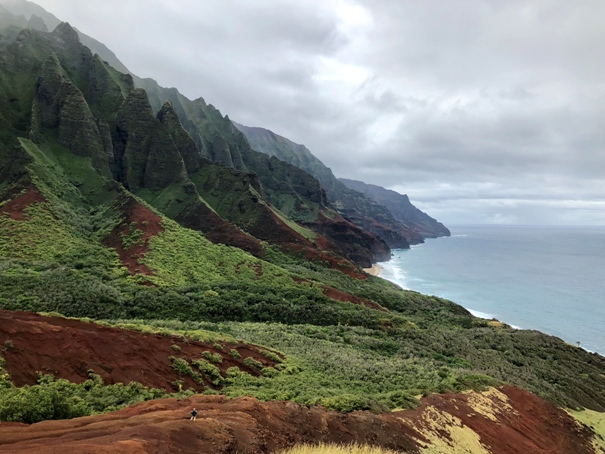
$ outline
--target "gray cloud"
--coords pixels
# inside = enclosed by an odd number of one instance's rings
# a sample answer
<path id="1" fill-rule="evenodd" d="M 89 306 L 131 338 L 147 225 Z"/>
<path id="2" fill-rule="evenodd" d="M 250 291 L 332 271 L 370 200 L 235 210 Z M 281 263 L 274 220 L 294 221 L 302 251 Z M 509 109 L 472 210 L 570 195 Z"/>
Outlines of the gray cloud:
<path id="1" fill-rule="evenodd" d="M 602 25 L 605 4 L 599 0 L 572 3 L 565 0 L 508 1 L 488 0 L 403 2 L 399 0 L 347 0 L 298 2 L 291 0 L 228 1 L 102 0 L 37 0 L 41 6 L 108 45 L 131 70 L 142 77 L 152 77 L 165 86 L 176 86 L 189 97 L 201 96 L 240 123 L 268 128 L 308 147 L 339 176 L 360 179 L 408 193 L 413 202 L 447 224 L 465 222 L 576 223 L 605 224 L 605 29 Z"/>

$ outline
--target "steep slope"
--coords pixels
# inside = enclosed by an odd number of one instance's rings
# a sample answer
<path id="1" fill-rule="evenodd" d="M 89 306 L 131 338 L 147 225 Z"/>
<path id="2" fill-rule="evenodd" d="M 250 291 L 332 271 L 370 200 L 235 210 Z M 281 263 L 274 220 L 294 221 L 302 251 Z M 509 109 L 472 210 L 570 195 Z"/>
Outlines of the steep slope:
<path id="1" fill-rule="evenodd" d="M 79 42 L 77 32 L 67 24 L 62 24 L 49 34 L 24 29 L 5 50 L 5 90 L 0 96 L 0 103 L 5 106 L 2 144 L 9 147 L 16 137 L 29 137 L 39 144 L 53 142 L 78 155 L 86 155 L 92 159 L 93 167 L 107 178 L 113 177 L 127 188 L 187 227 L 202 231 L 214 241 L 240 247 L 259 257 L 263 255 L 261 240 L 282 246 L 286 250 L 312 251 L 318 257 L 325 255 L 322 251 L 344 255 L 361 265 L 368 266 L 375 260 L 388 256 L 388 248 L 379 240 L 344 223 L 337 229 L 330 229 L 331 219 L 320 223 L 326 232 L 337 231 L 334 244 L 317 234 L 300 227 L 266 201 L 265 191 L 259 183 L 254 188 L 255 177 L 213 164 L 203 158 L 199 149 L 181 125 L 173 109 L 166 107 L 157 119 L 152 112 L 146 93 L 140 89 L 134 89 L 131 76 L 118 73 Z M 235 180 L 232 187 L 222 186 L 222 193 L 234 192 L 233 196 L 226 198 L 228 202 L 244 201 L 237 218 L 226 219 L 219 214 L 220 208 L 207 203 L 194 184 L 205 185 L 204 175 L 226 181 Z M 323 204 L 323 190 L 309 177 L 301 179 L 291 179 L 307 199 L 297 205 L 303 211 L 312 211 L 317 218 Z M 278 172 L 269 179 L 275 188 L 284 184 L 278 178 L 288 179 L 289 170 L 282 175 Z M 343 229 L 355 232 L 341 240 Z M 182 157 L 187 157 L 187 167 Z"/>
<path id="2" fill-rule="evenodd" d="M 416 217 L 407 217 L 403 214 L 397 218 L 391 213 L 389 208 L 367 196 L 354 188 L 349 188 L 335 177 L 332 172 L 303 145 L 297 144 L 266 129 L 255 127 L 249 127 L 234 123 L 245 135 L 254 149 L 288 162 L 301 168 L 316 177 L 326 191 L 329 202 L 343 215 L 358 225 L 376 234 L 385 240 L 391 248 L 408 248 L 410 244 L 416 244 L 422 242 L 424 238 L 444 235 L 442 228 L 433 230 L 430 225 L 416 223 Z"/>
<path id="3" fill-rule="evenodd" d="M 215 361 L 222 378 L 226 377 L 227 371 L 231 366 L 253 376 L 260 376 L 260 371 L 246 363 L 247 357 L 259 362 L 265 367 L 272 367 L 277 364 L 263 355 L 259 347 L 232 340 L 202 342 L 177 336 L 144 333 L 108 327 L 60 317 L 47 317 L 25 312 L 13 312 L 0 310 L 0 337 L 3 341 L 10 340 L 10 348 L 3 349 L 4 368 L 16 386 L 37 384 L 39 373 L 51 374 L 56 378 L 64 378 L 76 383 L 84 382 L 93 373 L 98 374 L 106 384 L 137 382 L 148 387 L 174 391 L 174 383 L 178 381 L 184 389 L 193 389 L 199 392 L 221 386 L 212 383 L 212 377 L 199 374 L 202 379 L 196 381 L 194 376 L 181 373 L 173 367 L 175 357 L 192 362 L 210 354 L 220 356 Z M 239 355 L 230 354 L 234 349 Z"/>
<path id="4" fill-rule="evenodd" d="M 21 21 L 27 21 L 27 24 L 20 23 L 19 28 L 31 28 L 42 31 L 48 31 L 53 30 L 62 22 L 58 18 L 35 3 L 25 0 L 0 0 L 0 4 L 9 12 L 17 16 L 22 16 Z M 107 62 L 112 67 L 124 74 L 129 72 L 125 65 L 119 60 L 115 54 L 102 43 L 76 29 L 79 37 L 80 41 L 94 53 L 99 55 L 102 60 Z"/>
<path id="5" fill-rule="evenodd" d="M 388 246 L 377 237 L 346 221 L 326 208 L 324 191 L 313 178 L 296 168 L 251 151 L 244 137 L 213 106 L 208 106 L 200 99 L 192 103 L 173 89 L 169 90 L 159 87 L 154 81 L 137 79 L 138 85 L 143 86 L 150 94 L 156 112 L 166 100 L 172 100 L 188 132 L 194 139 L 199 155 L 237 170 L 256 173 L 264 190 L 262 196 L 288 218 L 296 222 L 305 224 L 334 244 L 341 254 L 363 266 L 369 266 L 372 262 L 388 259 L 390 252 Z M 71 36 L 65 36 L 65 42 L 74 47 L 79 46 L 78 38 L 100 56 L 94 55 L 94 68 L 97 72 L 90 77 L 91 88 L 85 81 L 76 84 L 89 102 L 95 117 L 100 120 L 98 127 L 116 177 L 121 182 L 123 166 L 124 140 L 115 131 L 115 112 L 119 105 L 128 95 L 127 87 L 132 83 L 108 65 L 112 65 L 120 71 L 127 72 L 126 68 L 109 49 L 97 41 L 73 29 Z M 215 240 L 245 248 L 260 256 L 259 246 L 232 230 L 226 235 L 220 235 L 221 222 L 207 208 L 207 204 L 193 202 L 199 214 L 191 227 L 196 227 L 208 234 Z M 4 0 L 6 7 L 20 16 L 11 15 L 16 28 L 28 26 L 27 18 L 34 18 L 33 13 L 41 14 L 41 22 L 56 25 L 58 19 L 33 3 L 22 0 Z M 283 233 L 290 231 L 288 237 L 292 237 L 291 226 L 281 224 L 278 214 L 269 216 Z M 111 154 L 112 142 L 109 137 L 113 140 L 120 163 L 115 167 Z M 107 77 L 107 71 L 113 79 L 122 78 L 119 84 L 121 93 L 117 93 L 115 86 Z M 160 165 L 157 154 L 151 160 Z M 283 236 L 273 232 L 273 240 Z M 127 154 L 126 168 L 132 163 Z M 147 163 L 147 156 L 142 156 L 141 163 Z M 306 247 L 322 247 L 326 244 L 321 241 L 319 245 Z M 93 55 L 86 55 L 84 61 L 89 60 Z M 168 162 L 173 158 L 166 156 L 164 160 Z M 157 141 L 153 139 L 147 142 L 153 144 Z M 90 73 L 92 68 L 84 68 Z"/>
<path id="6" fill-rule="evenodd" d="M 407 195 L 403 195 L 391 190 L 386 189 L 376 185 L 367 184 L 359 181 L 341 178 L 340 181 L 348 187 L 366 195 L 378 203 L 388 208 L 393 215 L 399 220 L 414 226 L 414 228 L 422 234 L 424 238 L 432 238 L 451 235 L 449 231 L 445 226 L 412 205 Z"/>
<path id="7" fill-rule="evenodd" d="M 182 95 L 174 88 L 169 89 L 161 87 L 152 79 L 135 78 L 135 83 L 148 93 L 150 102 L 154 110 L 160 113 L 166 100 L 170 101 L 171 106 L 186 131 L 194 142 L 202 157 L 242 172 L 254 172 L 264 195 L 270 203 L 288 218 L 320 234 L 336 246 L 342 255 L 365 267 L 376 261 L 387 260 L 390 255 L 389 247 L 377 235 L 358 227 L 327 207 L 325 192 L 316 179 L 299 168 L 267 155 L 253 150 L 244 136 L 232 123 L 228 117 L 223 117 L 219 111 L 201 98 L 191 101 Z M 220 206 L 212 205 L 215 210 L 220 211 Z"/>

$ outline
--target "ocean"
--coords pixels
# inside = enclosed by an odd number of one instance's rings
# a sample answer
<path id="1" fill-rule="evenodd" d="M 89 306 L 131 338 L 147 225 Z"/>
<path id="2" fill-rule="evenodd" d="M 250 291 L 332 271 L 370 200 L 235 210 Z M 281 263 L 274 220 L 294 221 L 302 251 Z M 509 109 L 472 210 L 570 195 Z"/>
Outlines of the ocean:
<path id="1" fill-rule="evenodd" d="M 465 307 L 475 315 L 486 318 L 494 318 L 520 329 L 535 329 L 558 337 L 591 351 L 605 355 L 605 227 L 503 226 L 484 225 L 480 226 L 457 226 L 450 228 L 452 237 L 425 240 L 425 244 L 413 246 L 410 250 L 394 250 L 391 261 L 378 263 L 382 270 L 380 276 L 404 288 L 449 299 Z"/>

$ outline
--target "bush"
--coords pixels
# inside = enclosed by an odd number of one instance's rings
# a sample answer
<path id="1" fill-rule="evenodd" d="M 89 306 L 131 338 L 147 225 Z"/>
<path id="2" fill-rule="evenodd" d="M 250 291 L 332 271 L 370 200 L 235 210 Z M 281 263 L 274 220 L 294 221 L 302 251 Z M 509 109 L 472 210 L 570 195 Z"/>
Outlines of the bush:
<path id="1" fill-rule="evenodd" d="M 5 389 L 0 395 L 0 421 L 24 422 L 30 424 L 51 419 L 66 419 L 115 410 L 139 401 L 154 399 L 166 396 L 166 391 L 157 389 L 149 389 L 138 383 L 133 382 L 127 385 L 119 384 L 104 386 L 102 379 L 98 375 L 91 374 L 89 379 L 80 384 L 72 383 L 64 379 L 55 380 L 52 375 L 41 375 L 37 385 L 18 388 L 13 387 Z"/>
<path id="2" fill-rule="evenodd" d="M 219 353 L 213 354 L 212 353 L 208 351 L 204 351 L 202 354 L 203 357 L 209 361 L 213 363 L 218 364 L 222 363 L 222 357 Z"/>
<path id="3" fill-rule="evenodd" d="M 245 364 L 258 370 L 261 371 L 264 367 L 262 363 L 252 357 L 246 357 L 244 361 Z"/>
<path id="4" fill-rule="evenodd" d="M 276 363 L 281 363 L 282 361 L 282 359 L 275 353 L 271 351 L 267 350 L 261 350 L 261 354 L 270 360 Z"/>
<path id="5" fill-rule="evenodd" d="M 218 386 L 223 385 L 223 379 L 220 373 L 220 369 L 216 366 L 210 363 L 203 359 L 200 359 L 192 362 L 199 369 L 201 373 L 205 376 L 211 381 L 213 385 Z"/>
<path id="6" fill-rule="evenodd" d="M 170 357 L 172 364 L 172 368 L 178 373 L 182 375 L 186 375 L 191 377 L 195 382 L 199 384 L 203 384 L 203 380 L 201 376 L 193 370 L 191 366 L 187 360 L 182 358 Z"/>

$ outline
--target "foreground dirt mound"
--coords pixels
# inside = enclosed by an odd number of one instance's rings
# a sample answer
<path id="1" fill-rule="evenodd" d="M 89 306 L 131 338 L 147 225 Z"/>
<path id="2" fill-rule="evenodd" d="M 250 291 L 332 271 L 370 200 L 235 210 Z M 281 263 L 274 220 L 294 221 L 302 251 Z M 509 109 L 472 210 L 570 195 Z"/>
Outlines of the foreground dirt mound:
<path id="1" fill-rule="evenodd" d="M 50 453 L 55 451 L 86 453 L 170 453 L 193 452 L 201 454 L 236 453 L 267 453 L 302 442 L 357 443 L 377 445 L 409 453 L 430 452 L 434 453 L 579 454 L 596 453 L 591 444 L 592 432 L 563 411 L 529 393 L 510 387 L 483 393 L 433 396 L 425 400 L 419 409 L 378 415 L 366 412 L 343 414 L 286 402 L 260 402 L 252 398 L 227 399 L 221 396 L 195 396 L 185 400 L 169 399 L 140 403 L 114 413 L 63 421 L 48 421 L 29 426 L 0 423 L 0 452 L 23 452 Z M 188 421 L 191 407 L 199 409 L 197 421 Z"/>
<path id="2" fill-rule="evenodd" d="M 276 364 L 264 356 L 258 347 L 241 343 L 204 343 L 185 339 L 181 337 L 170 337 L 106 327 L 91 323 L 57 317 L 47 317 L 25 312 L 0 310 L 0 356 L 6 359 L 5 368 L 16 386 L 36 383 L 38 371 L 79 383 L 86 380 L 89 369 L 100 375 L 107 384 L 139 382 L 146 386 L 173 391 L 174 382 L 182 381 L 183 389 L 193 388 L 199 391 L 211 386 L 210 381 L 200 385 L 188 376 L 178 374 L 172 367 L 171 357 L 182 358 L 192 361 L 203 358 L 204 352 L 221 355 L 222 362 L 216 365 L 224 377 L 228 367 L 237 367 L 242 371 L 258 376 L 258 370 L 245 364 L 244 360 L 250 356 L 265 366 L 272 366 Z M 234 348 L 242 357 L 234 359 L 229 352 Z"/>

